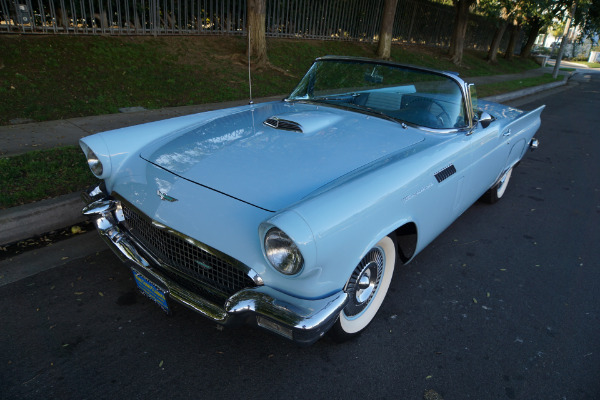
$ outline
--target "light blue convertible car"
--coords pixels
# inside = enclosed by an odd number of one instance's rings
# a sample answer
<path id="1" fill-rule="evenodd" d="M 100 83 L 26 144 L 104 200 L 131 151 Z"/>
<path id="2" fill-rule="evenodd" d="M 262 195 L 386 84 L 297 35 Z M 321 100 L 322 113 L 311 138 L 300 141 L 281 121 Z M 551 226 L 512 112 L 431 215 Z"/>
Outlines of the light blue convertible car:
<path id="1" fill-rule="evenodd" d="M 541 107 L 529 113 L 489 102 L 477 101 L 474 88 L 454 74 L 370 59 L 329 56 L 317 59 L 288 98 L 278 101 L 196 114 L 97 134 L 80 140 L 91 170 L 103 183 L 83 194 L 88 203 L 83 213 L 92 216 L 101 235 L 130 268 L 140 290 L 169 313 L 178 302 L 223 325 L 251 323 L 302 344 L 311 344 L 329 331 L 337 341 L 348 339 L 362 332 L 374 318 L 387 293 L 395 268 L 408 262 L 480 197 L 492 203 L 503 197 L 513 169 L 528 149 L 538 147 L 533 135 L 540 125 Z"/>

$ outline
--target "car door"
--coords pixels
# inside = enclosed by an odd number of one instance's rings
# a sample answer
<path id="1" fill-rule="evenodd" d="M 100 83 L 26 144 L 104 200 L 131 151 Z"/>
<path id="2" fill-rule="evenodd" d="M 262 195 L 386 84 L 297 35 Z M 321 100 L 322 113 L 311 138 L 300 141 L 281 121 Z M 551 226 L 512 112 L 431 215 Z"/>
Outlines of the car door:
<path id="1" fill-rule="evenodd" d="M 465 191 L 465 200 L 470 204 L 477 200 L 482 194 L 494 184 L 505 170 L 511 149 L 510 144 L 510 135 L 507 135 L 507 129 L 501 129 L 501 123 L 497 121 L 489 121 L 481 122 L 476 119 L 473 123 L 473 128 L 469 131 L 468 135 L 470 139 L 470 154 L 471 164 L 469 170 L 466 174 L 467 184 L 468 190 Z M 477 110 L 477 99 L 474 86 L 470 85 L 470 90 L 471 102 L 473 110 Z"/>
<path id="2" fill-rule="evenodd" d="M 492 122 L 489 126 L 483 127 L 481 123 L 477 123 L 477 125 L 470 135 L 471 158 L 473 163 L 470 175 L 470 185 L 475 188 L 481 194 L 494 184 L 504 170 L 511 149 L 509 139 L 505 134 L 507 130 L 500 130 L 498 122 Z"/>

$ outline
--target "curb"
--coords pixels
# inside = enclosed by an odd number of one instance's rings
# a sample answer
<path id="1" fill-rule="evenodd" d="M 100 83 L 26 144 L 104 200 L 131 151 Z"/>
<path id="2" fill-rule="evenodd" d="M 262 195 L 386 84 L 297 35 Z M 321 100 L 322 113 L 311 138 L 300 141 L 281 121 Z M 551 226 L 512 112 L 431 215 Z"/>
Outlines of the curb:
<path id="1" fill-rule="evenodd" d="M 84 205 L 81 200 L 79 193 L 72 193 L 55 198 L 15 207 L 0 211 L 0 247 L 43 234 L 50 231 L 60 229 L 83 222 L 88 219 L 80 213 Z M 566 85 L 570 75 L 566 75 L 563 80 L 499 95 L 482 98 L 482 100 L 496 102 L 504 102 L 531 95 L 561 86 Z"/>
<path id="2" fill-rule="evenodd" d="M 88 219 L 81 212 L 84 205 L 79 194 L 80 193 L 72 193 L 54 198 L 20 206 L 14 207 L 0 211 L 0 246 L 9 244 L 40 235 L 44 233 L 63 228 L 83 222 Z"/>
<path id="3" fill-rule="evenodd" d="M 487 97 L 480 99 L 482 100 L 501 103 L 513 100 L 519 98 L 524 97 L 555 88 L 560 86 L 567 85 L 568 79 L 571 75 L 570 74 L 564 76 L 563 80 L 558 82 L 553 82 L 516 91 Z"/>
<path id="4" fill-rule="evenodd" d="M 0 287 L 10 284 L 39 273 L 86 257 L 97 252 L 110 251 L 106 244 L 99 234 L 95 230 L 75 235 L 67 239 L 36 249 L 28 250 L 6 259 L 0 261 Z"/>

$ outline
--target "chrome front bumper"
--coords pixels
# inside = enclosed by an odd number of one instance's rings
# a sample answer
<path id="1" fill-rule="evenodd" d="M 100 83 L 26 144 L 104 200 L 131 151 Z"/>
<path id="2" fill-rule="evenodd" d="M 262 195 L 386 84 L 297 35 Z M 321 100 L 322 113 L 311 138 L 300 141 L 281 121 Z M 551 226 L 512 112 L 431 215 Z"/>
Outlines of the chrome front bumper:
<path id="1" fill-rule="evenodd" d="M 84 200 L 92 202 L 82 210 L 84 214 L 91 216 L 101 236 L 113 251 L 131 268 L 142 275 L 163 291 L 168 299 L 180 303 L 222 325 L 253 324 L 283 336 L 297 343 L 308 345 L 314 343 L 331 328 L 347 301 L 347 294 L 341 291 L 322 299 L 312 300 L 300 299 L 263 285 L 238 291 L 227 299 L 224 307 L 217 305 L 186 289 L 164 276 L 158 268 L 161 262 L 127 231 L 121 226 L 115 213 L 117 202 L 109 197 L 104 197 L 102 191 L 97 188 L 82 194 Z"/>

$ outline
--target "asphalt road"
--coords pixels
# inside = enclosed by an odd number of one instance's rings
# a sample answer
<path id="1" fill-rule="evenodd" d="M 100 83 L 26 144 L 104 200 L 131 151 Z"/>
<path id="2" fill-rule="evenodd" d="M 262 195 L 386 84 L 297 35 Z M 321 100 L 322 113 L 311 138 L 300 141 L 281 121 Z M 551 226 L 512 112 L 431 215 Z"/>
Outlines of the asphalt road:
<path id="1" fill-rule="evenodd" d="M 180 306 L 172 318 L 136 293 L 131 275 L 108 250 L 72 261 L 61 256 L 61 265 L 5 285 L 0 277 L 0 399 L 31 398 L 162 398 L 367 398 L 420 399 L 437 394 L 445 399 L 600 399 L 600 199 L 600 75 L 577 74 L 571 85 L 548 96 L 519 104 L 524 110 L 547 104 L 539 134 L 541 149 L 529 154 L 515 171 L 505 197 L 496 205 L 475 204 L 409 265 L 396 271 L 388 297 L 368 331 L 354 341 L 339 345 L 326 338 L 305 349 L 262 331 L 250 328 L 223 329 Z"/>

